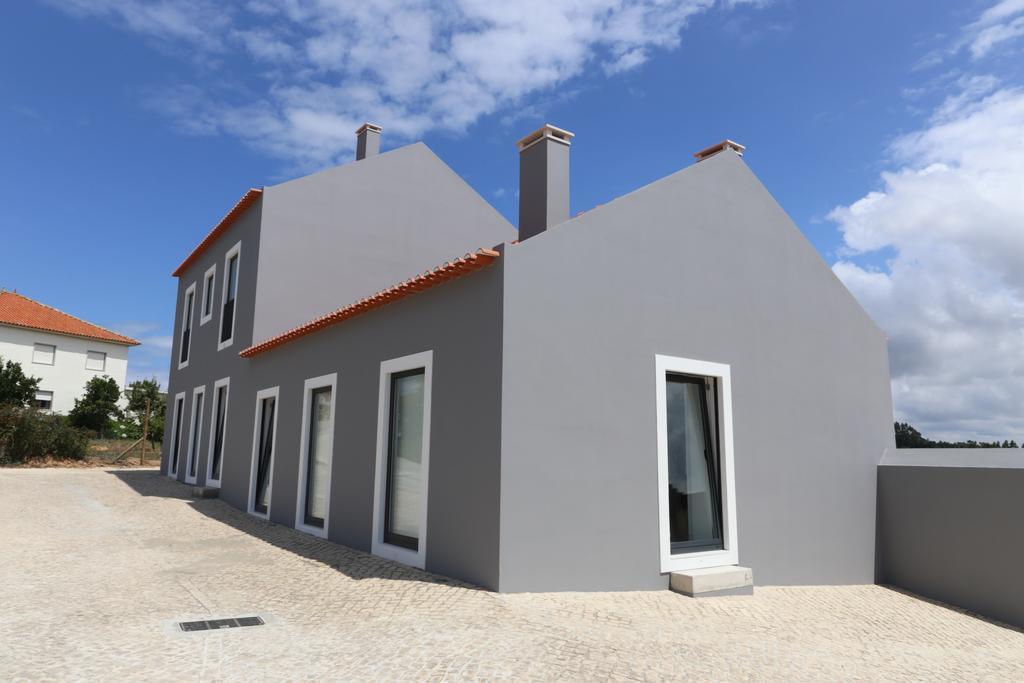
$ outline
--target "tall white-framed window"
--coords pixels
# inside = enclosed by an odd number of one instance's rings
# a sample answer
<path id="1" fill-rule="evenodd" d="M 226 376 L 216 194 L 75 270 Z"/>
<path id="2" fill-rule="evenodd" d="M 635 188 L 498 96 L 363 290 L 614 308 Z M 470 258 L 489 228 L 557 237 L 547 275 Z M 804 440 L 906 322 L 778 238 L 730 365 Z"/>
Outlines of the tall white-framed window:
<path id="1" fill-rule="evenodd" d="M 39 343 L 34 343 L 33 350 L 32 362 L 38 364 L 51 365 L 55 365 L 55 355 L 56 349 L 55 345 Z"/>
<path id="2" fill-rule="evenodd" d="M 230 376 L 216 381 L 213 386 L 212 397 L 211 426 L 208 449 L 208 458 L 206 478 L 206 485 L 219 488 L 221 483 L 226 440 L 226 428 L 229 404 Z"/>
<path id="3" fill-rule="evenodd" d="M 276 444 L 279 386 L 257 391 L 256 400 L 251 468 L 248 502 L 248 511 L 252 514 L 269 519 L 272 490 L 273 458 Z"/>
<path id="4" fill-rule="evenodd" d="M 192 282 L 185 291 L 183 305 L 178 369 L 182 369 L 188 366 L 190 354 L 190 350 L 195 303 L 196 282 Z"/>
<path id="5" fill-rule="evenodd" d="M 328 531 L 330 500 L 330 485 L 333 456 L 333 438 L 337 397 L 337 372 L 309 379 L 304 382 L 302 423 L 299 448 L 299 470 L 295 528 L 326 539 Z"/>
<path id="6" fill-rule="evenodd" d="M 239 241 L 225 254 L 222 293 L 222 302 L 220 326 L 218 340 L 218 351 L 228 347 L 232 345 L 235 328 L 236 306 L 240 262 L 241 242 Z"/>
<path id="7" fill-rule="evenodd" d="M 191 408 L 189 438 L 187 452 L 187 467 L 185 477 L 185 483 L 195 484 L 197 480 L 198 462 L 200 454 L 202 426 L 205 398 L 205 385 L 194 388 L 193 393 Z"/>
<path id="8" fill-rule="evenodd" d="M 203 287 L 201 303 L 201 310 L 200 325 L 204 325 L 212 319 L 214 308 L 214 297 L 216 270 L 216 263 L 205 272 L 203 280 Z"/>
<path id="9" fill-rule="evenodd" d="M 373 554 L 423 569 L 426 557 L 430 428 L 431 418 L 432 350 L 382 362 L 380 372 L 376 463 L 375 472 L 373 531 L 371 546 Z"/>
<path id="10" fill-rule="evenodd" d="M 661 572 L 668 572 L 738 564 L 738 551 L 733 444 L 731 382 L 730 366 L 723 364 L 656 354 L 657 465 Z"/>
<path id="11" fill-rule="evenodd" d="M 85 368 L 92 371 L 103 372 L 105 369 L 105 364 L 107 356 L 105 352 L 89 350 L 86 354 L 86 359 Z"/>
<path id="12" fill-rule="evenodd" d="M 168 476 L 175 478 L 177 477 L 182 431 L 182 425 L 186 392 L 181 392 L 175 395 L 172 417 L 172 429 L 170 434 L 171 438 L 170 447 L 168 453 Z"/>

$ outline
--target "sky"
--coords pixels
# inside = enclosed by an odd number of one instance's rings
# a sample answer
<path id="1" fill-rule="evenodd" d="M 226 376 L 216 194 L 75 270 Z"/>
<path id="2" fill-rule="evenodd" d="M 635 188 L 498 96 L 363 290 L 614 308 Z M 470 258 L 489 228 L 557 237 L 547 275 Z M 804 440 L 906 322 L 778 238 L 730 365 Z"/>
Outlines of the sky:
<path id="1" fill-rule="evenodd" d="M 129 379 L 156 376 L 166 387 L 176 288 L 171 271 L 248 188 L 276 183 L 352 159 L 355 129 L 367 119 L 383 126 L 383 150 L 422 139 L 515 225 L 518 157 L 513 142 L 546 121 L 574 132 L 570 211 L 589 209 L 692 163 L 692 153 L 727 136 L 747 146 L 745 159 L 834 271 L 889 336 L 895 414 L 933 438 L 1024 438 L 1024 0 L 678 0 L 448 0 L 440 3 L 411 0 L 45 0 L 2 4 L 0 23 L 0 285 L 143 341 L 130 352 Z"/>

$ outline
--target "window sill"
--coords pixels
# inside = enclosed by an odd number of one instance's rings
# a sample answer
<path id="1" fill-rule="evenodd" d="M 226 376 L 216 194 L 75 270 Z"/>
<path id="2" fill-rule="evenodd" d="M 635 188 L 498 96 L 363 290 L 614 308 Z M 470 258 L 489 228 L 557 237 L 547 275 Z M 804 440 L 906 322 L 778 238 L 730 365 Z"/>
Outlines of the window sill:
<path id="1" fill-rule="evenodd" d="M 717 550 L 677 554 L 664 553 L 662 557 L 661 566 L 662 573 L 668 573 L 687 570 L 738 564 L 738 551 L 728 549 L 722 550 Z"/>

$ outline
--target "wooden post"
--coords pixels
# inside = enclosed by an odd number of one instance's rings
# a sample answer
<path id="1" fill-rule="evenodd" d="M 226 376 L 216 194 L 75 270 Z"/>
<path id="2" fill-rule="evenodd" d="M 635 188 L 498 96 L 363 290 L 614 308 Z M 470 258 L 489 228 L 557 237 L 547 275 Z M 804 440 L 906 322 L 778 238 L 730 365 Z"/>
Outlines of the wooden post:
<path id="1" fill-rule="evenodd" d="M 146 410 L 144 418 L 143 431 L 143 435 L 140 453 L 140 466 L 144 464 L 146 445 L 148 438 L 148 425 L 150 414 L 151 403 L 149 397 L 146 400 Z"/>

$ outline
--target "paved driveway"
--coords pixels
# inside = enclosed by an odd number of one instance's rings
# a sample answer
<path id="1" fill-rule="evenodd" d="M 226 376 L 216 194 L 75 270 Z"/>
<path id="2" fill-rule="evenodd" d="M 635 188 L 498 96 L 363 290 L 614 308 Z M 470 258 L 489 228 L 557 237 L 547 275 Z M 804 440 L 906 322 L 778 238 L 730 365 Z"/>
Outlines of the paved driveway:
<path id="1" fill-rule="evenodd" d="M 507 679 L 763 679 L 808 680 L 924 678 L 1024 680 L 1024 634 L 878 586 L 757 588 L 754 596 L 693 600 L 667 592 L 497 595 L 409 569 L 251 518 L 217 501 L 189 500 L 185 488 L 152 471 L 52 470 L 0 470 L 0 679 L 190 680 L 195 679 Z M 174 621 L 254 615 L 264 616 L 266 626 L 181 634 Z"/>

